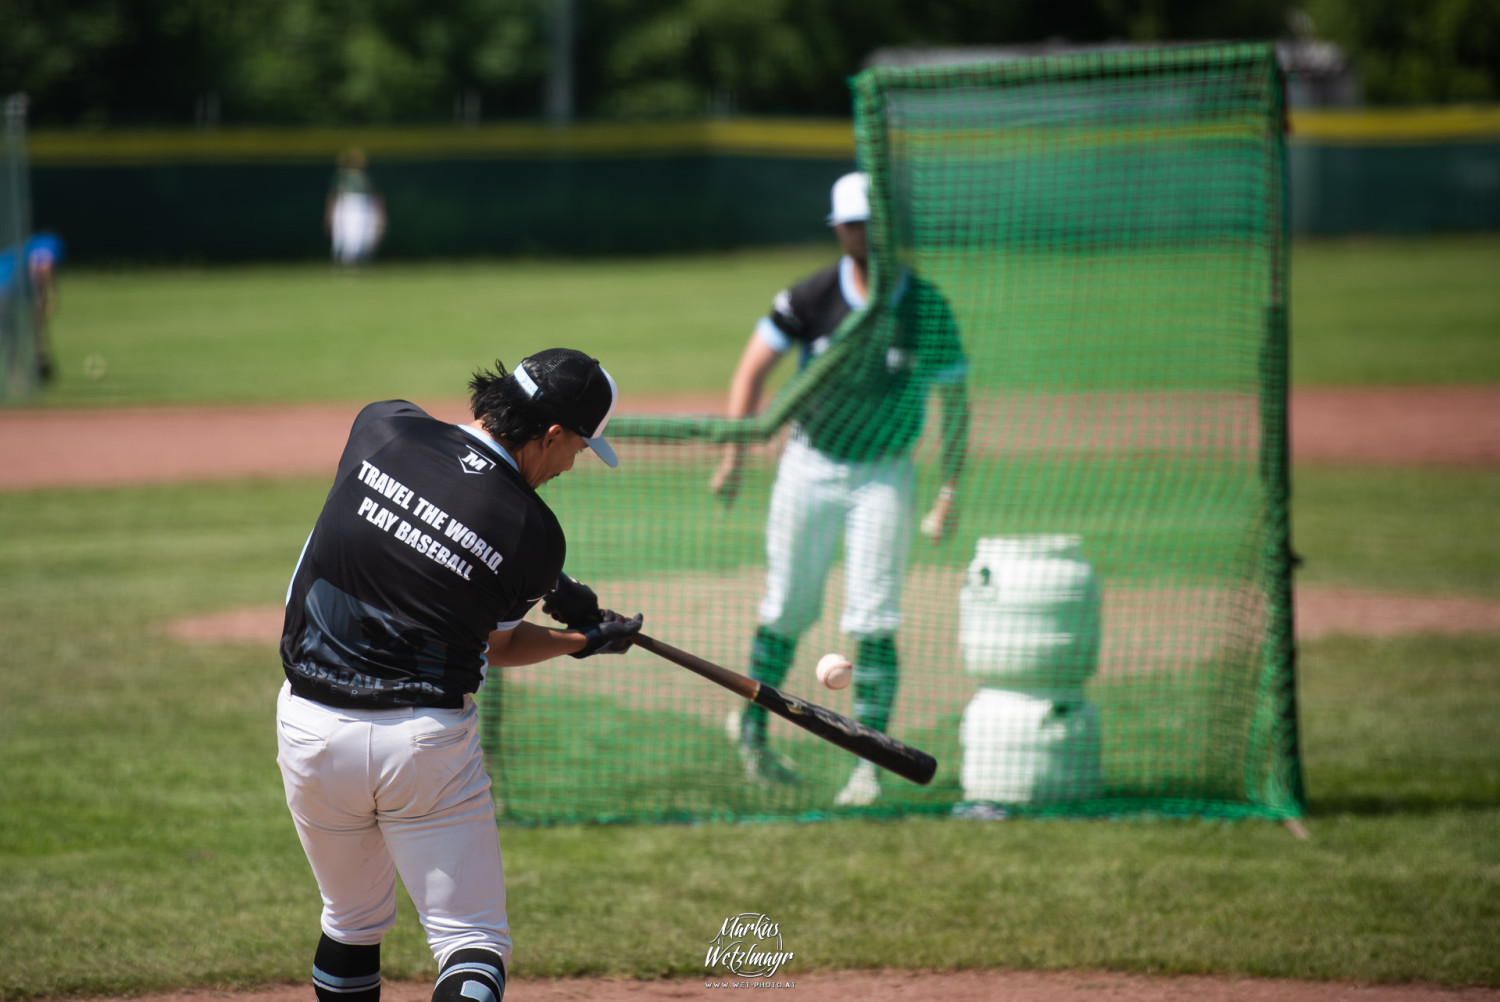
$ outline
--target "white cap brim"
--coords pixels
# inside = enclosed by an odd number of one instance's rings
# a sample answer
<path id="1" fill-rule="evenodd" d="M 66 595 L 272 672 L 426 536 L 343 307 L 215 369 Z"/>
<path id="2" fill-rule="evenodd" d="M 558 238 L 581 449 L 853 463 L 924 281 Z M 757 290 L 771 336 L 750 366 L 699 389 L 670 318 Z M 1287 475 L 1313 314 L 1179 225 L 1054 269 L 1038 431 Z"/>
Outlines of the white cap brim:
<path id="1" fill-rule="evenodd" d="M 606 465 L 612 468 L 618 466 L 618 458 L 612 447 L 604 437 L 604 431 L 618 404 L 618 387 L 611 374 L 600 365 L 600 370 L 607 381 L 611 394 L 610 406 L 603 419 L 594 431 L 594 436 L 584 436 L 584 440 Z"/>
<path id="2" fill-rule="evenodd" d="M 591 438 L 584 438 L 586 443 L 606 465 L 612 468 L 617 467 L 618 463 L 617 455 L 608 441 L 602 436 Z"/>

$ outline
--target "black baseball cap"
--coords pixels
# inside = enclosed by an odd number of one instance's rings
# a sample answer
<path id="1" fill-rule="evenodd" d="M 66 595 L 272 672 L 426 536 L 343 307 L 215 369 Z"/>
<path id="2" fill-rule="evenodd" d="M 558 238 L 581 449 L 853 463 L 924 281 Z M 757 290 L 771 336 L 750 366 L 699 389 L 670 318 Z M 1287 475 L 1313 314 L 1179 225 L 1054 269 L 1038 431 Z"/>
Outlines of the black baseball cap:
<path id="1" fill-rule="evenodd" d="M 618 391 L 615 381 L 596 359 L 579 350 L 555 348 L 538 352 L 522 360 L 511 373 L 523 395 L 529 398 L 541 413 L 555 423 L 579 434 L 606 465 L 613 467 L 618 465 L 617 455 L 602 435 L 618 401 Z"/>

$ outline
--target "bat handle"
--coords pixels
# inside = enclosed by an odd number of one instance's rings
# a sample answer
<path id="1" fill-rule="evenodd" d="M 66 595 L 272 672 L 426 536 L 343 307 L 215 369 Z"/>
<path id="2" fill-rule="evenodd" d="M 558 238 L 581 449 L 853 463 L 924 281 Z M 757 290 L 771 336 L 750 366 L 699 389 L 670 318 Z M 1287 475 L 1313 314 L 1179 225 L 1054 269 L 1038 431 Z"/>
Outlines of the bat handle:
<path id="1" fill-rule="evenodd" d="M 759 682 L 643 633 L 637 633 L 633 639 L 636 646 L 696 673 L 750 701 L 756 701 L 761 686 Z"/>

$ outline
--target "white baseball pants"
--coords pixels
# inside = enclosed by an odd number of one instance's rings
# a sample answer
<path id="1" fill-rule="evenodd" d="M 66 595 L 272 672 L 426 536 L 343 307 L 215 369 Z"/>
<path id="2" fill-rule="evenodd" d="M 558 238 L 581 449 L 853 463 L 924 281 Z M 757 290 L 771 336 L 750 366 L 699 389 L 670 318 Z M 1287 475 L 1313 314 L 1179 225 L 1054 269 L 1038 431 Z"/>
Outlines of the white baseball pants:
<path id="1" fill-rule="evenodd" d="M 784 636 L 797 637 L 821 615 L 824 586 L 842 530 L 845 554 L 845 599 L 840 631 L 859 636 L 894 632 L 901 623 L 901 591 L 909 550 L 915 487 L 914 465 L 908 454 L 867 462 L 848 462 L 832 459 L 793 434 L 783 452 L 770 502 L 767 529 L 767 582 L 759 613 L 760 624 Z"/>
<path id="2" fill-rule="evenodd" d="M 380 222 L 379 211 L 373 199 L 367 194 L 350 192 L 336 196 L 331 221 L 333 259 L 342 264 L 353 264 L 361 262 L 373 253 L 380 236 Z"/>
<path id="3" fill-rule="evenodd" d="M 440 966 L 458 949 L 483 946 L 498 952 L 509 965 L 512 943 L 507 916 L 504 875 L 489 779 L 483 763 L 473 699 L 462 709 L 345 710 L 297 697 L 284 684 L 277 701 L 278 757 L 288 805 L 323 899 L 321 929 L 336 941 L 353 945 L 377 945 L 395 922 L 398 872 L 418 912 L 429 945 Z"/>

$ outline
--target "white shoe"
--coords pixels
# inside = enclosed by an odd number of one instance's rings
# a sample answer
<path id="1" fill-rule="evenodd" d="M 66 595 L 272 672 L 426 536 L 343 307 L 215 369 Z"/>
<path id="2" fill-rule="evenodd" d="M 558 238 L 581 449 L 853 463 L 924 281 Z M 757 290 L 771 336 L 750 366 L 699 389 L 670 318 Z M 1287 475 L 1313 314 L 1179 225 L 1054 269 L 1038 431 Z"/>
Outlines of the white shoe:
<path id="1" fill-rule="evenodd" d="M 740 742 L 738 749 L 747 781 L 755 785 L 765 787 L 794 785 L 799 782 L 795 766 L 789 758 L 774 751 L 745 742 Z"/>
<path id="2" fill-rule="evenodd" d="M 753 743 L 744 739 L 742 730 L 743 708 L 730 711 L 725 722 L 726 737 L 737 747 L 747 781 L 759 786 L 792 785 L 798 782 L 795 766 L 790 759 L 766 748 L 763 743 Z"/>
<path id="3" fill-rule="evenodd" d="M 875 765 L 867 761 L 861 761 L 856 767 L 845 786 L 835 798 L 835 804 L 839 806 L 868 806 L 876 800 L 880 793 L 880 787 Z"/>

